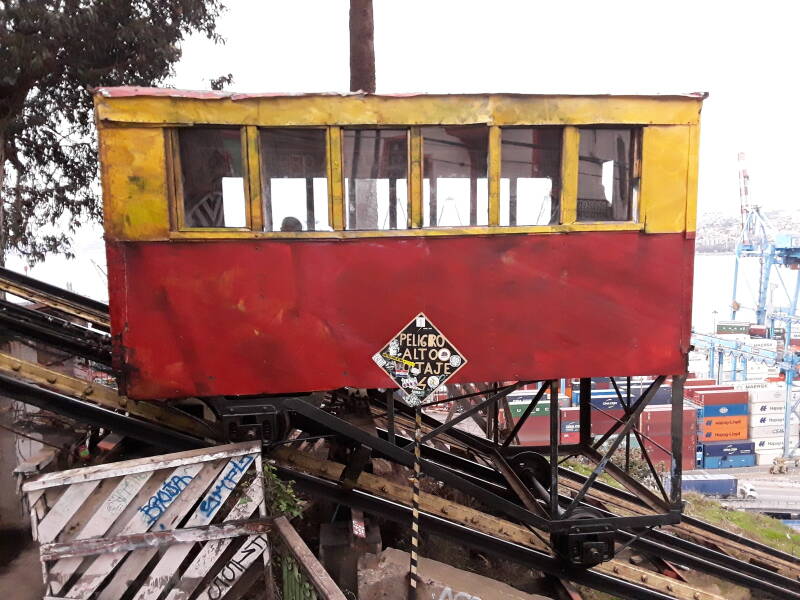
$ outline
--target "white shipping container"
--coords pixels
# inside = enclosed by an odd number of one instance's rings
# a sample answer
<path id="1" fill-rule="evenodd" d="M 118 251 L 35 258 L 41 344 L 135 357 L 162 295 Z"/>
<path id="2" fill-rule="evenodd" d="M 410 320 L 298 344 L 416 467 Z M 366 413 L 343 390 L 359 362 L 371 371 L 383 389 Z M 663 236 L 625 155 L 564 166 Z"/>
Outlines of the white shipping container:
<path id="1" fill-rule="evenodd" d="M 750 426 L 748 429 L 750 439 L 757 440 L 776 437 L 783 437 L 785 430 L 784 425 L 778 426 Z M 790 437 L 796 439 L 800 434 L 800 425 L 795 424 L 790 427 Z"/>
<path id="2" fill-rule="evenodd" d="M 769 382 L 759 379 L 753 379 L 751 380 L 746 380 L 726 382 L 726 385 L 731 385 L 734 390 L 750 390 L 765 389 L 771 385 Z"/>
<path id="3" fill-rule="evenodd" d="M 760 414 L 751 415 L 749 426 L 752 427 L 783 426 L 785 422 L 785 415 L 776 413 L 767 413 L 759 415 Z M 790 423 L 795 424 L 800 423 L 800 419 L 795 415 L 791 415 Z"/>
<path id="4" fill-rule="evenodd" d="M 784 446 L 783 441 L 783 437 L 776 437 L 767 439 L 753 440 L 756 452 L 783 449 Z M 790 441 L 792 448 L 797 447 L 797 439 Z"/>
<path id="5" fill-rule="evenodd" d="M 749 395 L 751 403 L 785 402 L 786 398 L 785 393 L 785 388 L 781 387 L 774 386 L 755 390 L 751 390 Z"/>
<path id="6" fill-rule="evenodd" d="M 771 414 L 784 414 L 785 410 L 785 402 L 768 402 L 770 403 L 750 404 L 750 415 Z"/>
<path id="7" fill-rule="evenodd" d="M 755 454 L 756 460 L 756 465 L 759 466 L 769 465 L 773 464 L 774 457 L 775 458 L 783 455 L 783 451 L 781 447 L 781 449 L 768 451 L 758 452 L 758 450 Z"/>

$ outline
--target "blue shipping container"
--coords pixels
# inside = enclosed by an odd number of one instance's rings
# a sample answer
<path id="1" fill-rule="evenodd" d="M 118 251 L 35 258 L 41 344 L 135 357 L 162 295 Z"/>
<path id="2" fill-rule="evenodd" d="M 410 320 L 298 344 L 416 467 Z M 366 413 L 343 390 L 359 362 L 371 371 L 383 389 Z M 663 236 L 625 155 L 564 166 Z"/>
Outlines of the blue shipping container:
<path id="1" fill-rule="evenodd" d="M 747 455 L 719 456 L 704 456 L 703 468 L 708 469 L 735 468 L 751 467 L 755 465 L 755 454 L 751 454 Z"/>
<path id="2" fill-rule="evenodd" d="M 701 407 L 702 417 L 736 416 L 742 416 L 747 414 L 748 406 L 746 403 L 741 403 L 737 404 L 710 405 Z"/>
<path id="3" fill-rule="evenodd" d="M 702 494 L 720 497 L 725 497 L 736 496 L 738 480 L 735 476 L 727 475 L 702 474 L 700 475 L 684 475 L 682 481 L 682 490 L 687 491 L 695 491 Z"/>
<path id="4" fill-rule="evenodd" d="M 711 442 L 703 445 L 703 453 L 705 457 L 714 456 L 719 457 L 723 456 L 744 455 L 754 455 L 755 443 L 751 441 L 744 441 L 742 442 Z"/>

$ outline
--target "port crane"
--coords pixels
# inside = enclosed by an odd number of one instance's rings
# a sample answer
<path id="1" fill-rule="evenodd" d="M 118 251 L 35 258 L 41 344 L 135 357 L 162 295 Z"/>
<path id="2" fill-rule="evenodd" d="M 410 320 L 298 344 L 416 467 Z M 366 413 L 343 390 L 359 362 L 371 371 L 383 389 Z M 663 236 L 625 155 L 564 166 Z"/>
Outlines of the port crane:
<path id="1" fill-rule="evenodd" d="M 797 313 L 798 299 L 800 295 L 800 234 L 778 231 L 751 198 L 749 176 L 746 166 L 744 153 L 739 153 L 739 186 L 741 213 L 741 229 L 735 245 L 735 257 L 731 309 L 731 319 L 735 320 L 738 313 L 743 307 L 737 299 L 740 265 L 741 260 L 747 258 L 758 258 L 760 262 L 759 282 L 755 310 L 756 325 L 768 325 L 767 336 L 774 339 L 777 330 L 776 323 L 783 323 L 785 327 L 783 334 L 784 350 L 772 351 L 756 348 L 745 342 L 740 342 L 711 335 L 694 333 L 692 338 L 695 348 L 708 351 L 710 376 L 721 379 L 724 356 L 730 357 L 732 364 L 733 380 L 737 375 L 737 366 L 741 360 L 743 374 L 746 379 L 748 362 L 756 362 L 779 368 L 784 373 L 786 385 L 786 405 L 784 417 L 784 453 L 788 456 L 790 452 L 790 430 L 791 418 L 800 407 L 800 402 L 793 399 L 793 384 L 800 371 L 800 352 L 792 344 L 792 327 L 800 323 L 800 317 Z M 773 307 L 768 296 L 773 272 L 790 301 L 787 307 Z M 796 272 L 793 293 L 787 286 L 783 274 L 787 270 Z"/>

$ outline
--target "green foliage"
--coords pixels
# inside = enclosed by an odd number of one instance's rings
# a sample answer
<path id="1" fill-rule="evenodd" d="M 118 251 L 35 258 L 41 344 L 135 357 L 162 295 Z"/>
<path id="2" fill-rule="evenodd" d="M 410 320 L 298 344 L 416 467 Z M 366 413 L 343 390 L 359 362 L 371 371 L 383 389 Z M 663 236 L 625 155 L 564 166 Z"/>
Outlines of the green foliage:
<path id="1" fill-rule="evenodd" d="M 685 492 L 682 497 L 686 502 L 686 514 L 690 515 L 719 526 L 729 531 L 765 544 L 796 556 L 800 556 L 800 533 L 784 524 L 778 520 L 761 514 L 742 511 L 729 510 L 716 501 L 697 493 L 691 492 Z"/>
<path id="2" fill-rule="evenodd" d="M 122 85 L 151 86 L 165 81 L 182 54 L 178 44 L 191 33 L 199 32 L 218 42 L 214 21 L 224 8 L 219 0 L 0 0 L 0 264 L 5 251 L 14 249 L 34 263 L 50 252 L 68 252 L 71 232 L 84 220 L 101 218 L 97 172 L 97 151 L 95 146 L 91 88 Z"/>
<path id="3" fill-rule="evenodd" d="M 277 516 L 284 515 L 290 518 L 296 517 L 302 515 L 302 507 L 300 502 L 293 487 L 293 482 L 289 481 L 285 482 L 278 477 L 274 467 L 266 462 L 264 465 L 264 477 L 268 510 L 271 516 Z"/>

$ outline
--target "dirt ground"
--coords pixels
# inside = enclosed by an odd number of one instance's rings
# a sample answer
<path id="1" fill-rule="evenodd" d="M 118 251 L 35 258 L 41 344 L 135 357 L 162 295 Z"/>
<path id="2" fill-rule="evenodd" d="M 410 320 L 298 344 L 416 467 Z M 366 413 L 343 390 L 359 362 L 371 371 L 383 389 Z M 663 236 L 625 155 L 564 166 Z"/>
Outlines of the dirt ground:
<path id="1" fill-rule="evenodd" d="M 43 586 L 41 564 L 39 560 L 38 549 L 31 539 L 29 530 L 11 529 L 0 530 L 0 588 L 3 600 L 41 600 L 44 591 Z"/>

